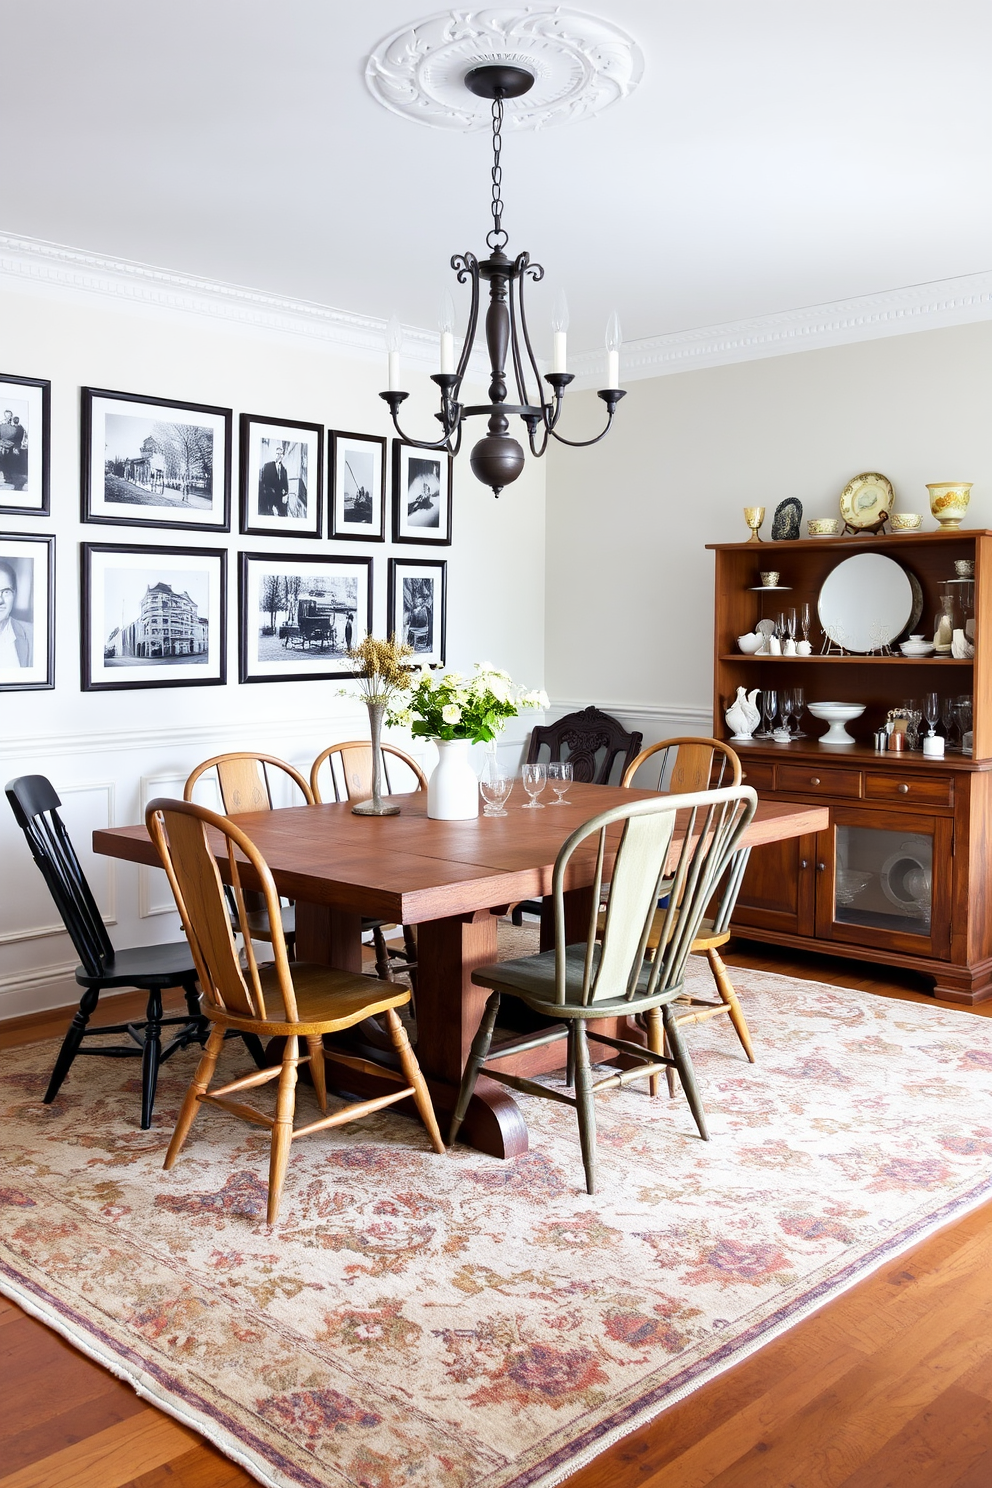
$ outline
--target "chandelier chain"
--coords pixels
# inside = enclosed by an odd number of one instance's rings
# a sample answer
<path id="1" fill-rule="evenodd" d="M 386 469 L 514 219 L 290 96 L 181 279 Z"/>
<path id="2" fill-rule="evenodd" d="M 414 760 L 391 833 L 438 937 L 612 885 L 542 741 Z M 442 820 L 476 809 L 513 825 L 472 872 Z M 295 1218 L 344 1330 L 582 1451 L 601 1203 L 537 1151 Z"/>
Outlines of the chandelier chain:
<path id="1" fill-rule="evenodd" d="M 492 104 L 493 155 L 492 178 L 492 212 L 494 227 L 487 236 L 487 245 L 494 251 L 505 246 L 509 237 L 501 225 L 503 205 L 501 193 L 502 179 L 501 154 L 504 106 L 502 97 L 496 97 Z"/>

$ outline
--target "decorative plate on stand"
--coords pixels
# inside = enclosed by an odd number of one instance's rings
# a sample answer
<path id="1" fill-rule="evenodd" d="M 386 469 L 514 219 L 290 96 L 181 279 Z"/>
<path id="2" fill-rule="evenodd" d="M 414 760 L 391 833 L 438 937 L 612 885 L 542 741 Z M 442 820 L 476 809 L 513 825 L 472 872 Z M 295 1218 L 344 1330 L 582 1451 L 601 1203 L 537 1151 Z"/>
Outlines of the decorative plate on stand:
<path id="1" fill-rule="evenodd" d="M 850 481 L 840 496 L 839 507 L 847 529 L 856 532 L 879 531 L 893 510 L 894 496 L 892 484 L 883 474 L 868 472 L 859 475 Z"/>

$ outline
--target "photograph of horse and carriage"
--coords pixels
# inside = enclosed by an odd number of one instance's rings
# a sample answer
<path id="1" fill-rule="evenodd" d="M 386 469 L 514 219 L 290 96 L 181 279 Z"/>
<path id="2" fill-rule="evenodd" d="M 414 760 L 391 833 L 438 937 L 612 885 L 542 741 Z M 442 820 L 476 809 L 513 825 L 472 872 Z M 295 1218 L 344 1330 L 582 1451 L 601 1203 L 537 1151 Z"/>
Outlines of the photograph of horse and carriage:
<path id="1" fill-rule="evenodd" d="M 242 554 L 241 585 L 241 681 L 278 680 L 294 677 L 346 676 L 352 674 L 347 652 L 365 638 L 371 626 L 371 560 L 358 558 L 306 559 L 257 554 Z"/>

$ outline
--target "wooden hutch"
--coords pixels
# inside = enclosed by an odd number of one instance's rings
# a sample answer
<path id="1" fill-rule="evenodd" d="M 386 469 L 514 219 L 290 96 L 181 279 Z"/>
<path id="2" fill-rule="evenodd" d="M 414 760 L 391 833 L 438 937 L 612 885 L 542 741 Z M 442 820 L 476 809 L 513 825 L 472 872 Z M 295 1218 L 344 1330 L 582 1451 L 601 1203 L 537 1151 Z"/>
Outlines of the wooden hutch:
<path id="1" fill-rule="evenodd" d="M 915 969 L 933 978 L 936 996 L 970 1004 L 992 998 L 992 856 L 992 669 L 983 662 L 992 632 L 992 531 L 961 531 L 711 545 L 716 555 L 714 735 L 730 738 L 723 714 L 739 688 L 767 690 L 803 686 L 807 703 L 834 700 L 866 704 L 863 715 L 847 726 L 857 743 L 826 746 L 817 741 L 828 726 L 806 713 L 801 724 L 808 738 L 781 744 L 765 739 L 736 744 L 748 782 L 764 797 L 786 801 L 820 801 L 832 808 L 829 831 L 762 848 L 751 858 L 734 918 L 734 929 L 748 938 Z M 932 637 L 940 582 L 955 577 L 954 560 L 974 559 L 975 659 L 818 654 L 822 636 L 815 618 L 819 587 L 838 562 L 858 552 L 883 552 L 916 576 L 923 591 L 923 615 L 914 629 Z M 973 754 L 926 758 L 919 752 L 876 752 L 872 738 L 892 707 L 929 692 L 973 698 Z M 814 653 L 808 658 L 742 654 L 735 641 L 778 608 L 812 604 Z M 777 569 L 790 594 L 754 592 L 760 570 Z M 911 883 L 912 891 L 892 892 L 901 881 Z"/>

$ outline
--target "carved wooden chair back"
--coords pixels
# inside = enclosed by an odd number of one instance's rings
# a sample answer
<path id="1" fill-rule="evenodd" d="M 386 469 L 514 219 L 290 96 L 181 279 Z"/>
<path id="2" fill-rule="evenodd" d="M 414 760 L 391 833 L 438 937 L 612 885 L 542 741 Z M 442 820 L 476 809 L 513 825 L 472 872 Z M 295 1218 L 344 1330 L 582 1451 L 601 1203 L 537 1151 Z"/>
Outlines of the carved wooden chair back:
<path id="1" fill-rule="evenodd" d="M 313 764 L 310 775 L 310 788 L 317 805 L 324 802 L 319 778 L 324 764 L 328 767 L 324 773 L 335 802 L 367 800 L 372 794 L 372 750 L 369 741 L 358 740 L 331 745 L 319 754 Z M 413 793 L 427 788 L 426 777 L 416 760 L 394 745 L 383 742 L 381 746 L 385 794 Z"/>
<path id="2" fill-rule="evenodd" d="M 210 1006 L 264 1022 L 268 1012 L 254 952 L 238 852 L 259 880 L 258 890 L 268 915 L 275 974 L 284 1007 L 276 1015 L 291 1022 L 298 1021 L 295 993 L 281 922 L 279 897 L 267 863 L 253 843 L 231 819 L 191 802 L 156 798 L 146 807 L 146 826 L 163 862 L 193 955 L 206 1003 L 204 1010 L 210 1017 Z M 207 834 L 208 827 L 221 834 L 226 852 L 227 868 L 235 906 L 234 925 L 217 862 Z M 242 966 L 234 933 L 242 934 L 246 966 Z"/>
<path id="3" fill-rule="evenodd" d="M 673 793 L 686 793 L 739 785 L 743 777 L 739 756 L 727 744 L 714 738 L 680 736 L 664 740 L 640 752 L 626 767 L 620 783 L 622 787 L 632 786 L 635 777 L 648 760 L 652 760 L 652 767 L 638 787 Z"/>
<path id="4" fill-rule="evenodd" d="M 192 802 L 194 788 L 198 780 L 210 770 L 214 770 L 224 812 L 229 817 L 244 813 L 273 809 L 269 770 L 278 770 L 291 779 L 303 794 L 306 804 L 314 805 L 314 797 L 306 780 L 291 764 L 275 756 L 251 751 L 238 751 L 212 757 L 196 767 L 187 779 L 184 789 L 184 800 Z"/>
<path id="5" fill-rule="evenodd" d="M 572 763 L 574 780 L 585 783 L 608 784 L 617 761 L 621 762 L 621 771 L 625 771 L 640 750 L 643 733 L 626 731 L 616 719 L 595 707 L 589 707 L 564 717 L 549 725 L 537 726 L 532 730 L 527 757 L 527 763 L 539 762 L 545 749 L 549 761 L 567 760 Z"/>
<path id="6" fill-rule="evenodd" d="M 600 813 L 571 834 L 557 856 L 553 878 L 556 949 L 555 997 L 558 1004 L 565 1003 L 567 975 L 564 895 L 569 882 L 569 864 L 577 851 L 587 855 L 595 844 L 596 862 L 580 999 L 582 1006 L 623 998 L 635 1013 L 637 1002 L 681 985 L 686 961 L 708 904 L 754 814 L 757 798 L 752 788 L 740 786 L 681 795 L 677 805 L 669 799 L 641 800 Z M 622 823 L 622 835 L 611 872 L 611 888 L 604 918 L 599 914 L 608 832 Z M 663 924 L 656 933 L 657 904 L 664 887 L 667 898 Z M 684 834 L 673 864 L 670 860 L 677 817 Z M 602 937 L 597 955 L 597 932 Z"/>

